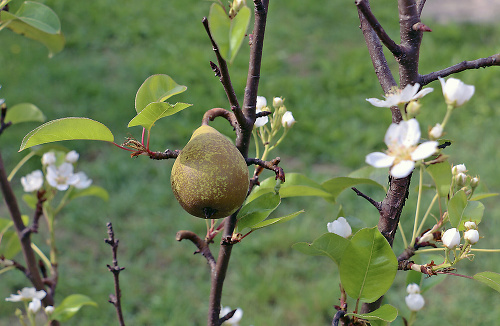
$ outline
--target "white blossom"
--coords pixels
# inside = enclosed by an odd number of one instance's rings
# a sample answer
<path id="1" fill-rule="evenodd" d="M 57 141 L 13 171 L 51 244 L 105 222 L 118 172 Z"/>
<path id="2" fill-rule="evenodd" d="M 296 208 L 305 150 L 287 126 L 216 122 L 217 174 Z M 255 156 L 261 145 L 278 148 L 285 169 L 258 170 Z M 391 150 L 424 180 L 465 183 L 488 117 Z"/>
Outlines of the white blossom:
<path id="1" fill-rule="evenodd" d="M 31 173 L 23 177 L 21 177 L 21 183 L 25 192 L 30 192 L 37 191 L 42 187 L 43 183 L 43 174 L 41 170 L 36 170 Z"/>
<path id="2" fill-rule="evenodd" d="M 54 311 L 55 310 L 54 306 L 48 306 L 44 308 L 45 312 L 47 315 L 51 315 Z"/>
<path id="3" fill-rule="evenodd" d="M 255 120 L 254 127 L 259 128 L 257 127 L 261 127 L 268 123 L 269 119 L 269 117 L 267 116 L 262 116 L 264 117 L 260 117 Z M 256 113 L 258 113 L 263 112 L 260 109 L 256 109 Z"/>
<path id="4" fill-rule="evenodd" d="M 68 152 L 65 157 L 65 161 L 69 163 L 75 163 L 77 162 L 79 158 L 79 154 L 74 150 Z"/>
<path id="5" fill-rule="evenodd" d="M 238 326 L 241 319 L 242 319 L 243 311 L 241 308 L 237 308 L 233 316 L 229 319 L 224 322 L 223 325 L 231 325 Z M 228 307 L 223 307 L 220 312 L 220 316 L 221 318 L 228 314 L 228 313 L 232 311 L 232 309 L 231 308 L 227 306 Z"/>
<path id="6" fill-rule="evenodd" d="M 447 104 L 456 107 L 462 106 L 466 102 L 470 100 L 473 95 L 475 91 L 475 87 L 472 85 L 468 85 L 464 83 L 460 80 L 455 78 L 449 78 L 445 81 L 443 78 L 439 77 L 439 80 L 441 84 L 443 93 Z"/>
<path id="7" fill-rule="evenodd" d="M 275 108 L 279 108 L 283 106 L 284 100 L 280 97 L 274 97 L 273 100 L 273 107 Z"/>
<path id="8" fill-rule="evenodd" d="M 265 109 L 267 106 L 267 101 L 265 97 L 261 96 L 257 96 L 256 105 L 256 110 L 259 110 L 264 111 L 264 107 Z"/>
<path id="9" fill-rule="evenodd" d="M 467 180 L 467 175 L 464 173 L 459 173 L 455 176 L 455 180 L 457 184 L 459 187 L 463 187 L 465 184 Z"/>
<path id="10" fill-rule="evenodd" d="M 32 287 L 30 288 L 26 287 L 19 291 L 18 290 L 18 294 L 11 294 L 10 297 L 5 299 L 6 301 L 15 302 L 27 301 L 31 301 L 34 299 L 42 300 L 46 295 L 46 292 L 43 290 L 38 291 L 34 288 Z"/>
<path id="11" fill-rule="evenodd" d="M 466 173 L 467 171 L 466 166 L 463 164 L 459 164 L 457 165 L 452 167 L 452 174 L 455 175 L 459 174 L 460 173 Z"/>
<path id="12" fill-rule="evenodd" d="M 406 304 L 411 311 L 417 311 L 421 310 L 424 306 L 425 305 L 425 301 L 422 295 L 418 293 L 411 293 L 406 296 L 405 299 Z"/>
<path id="13" fill-rule="evenodd" d="M 89 179 L 87 175 L 82 171 L 79 172 L 75 174 L 78 178 L 78 181 L 74 184 L 75 188 L 82 189 L 88 188 L 92 183 L 92 179 Z"/>
<path id="14" fill-rule="evenodd" d="M 479 184 L 480 180 L 480 178 L 476 176 L 476 177 L 471 178 L 471 180 L 470 184 L 472 188 L 476 188 Z"/>
<path id="15" fill-rule="evenodd" d="M 468 221 L 464 223 L 464 226 L 467 230 L 472 229 L 476 229 L 477 227 L 476 223 L 472 221 Z"/>
<path id="16" fill-rule="evenodd" d="M 417 146 L 421 136 L 419 125 L 417 119 L 411 119 L 407 121 L 402 121 L 398 124 L 391 124 L 386 133 L 384 140 L 388 148 L 387 153 L 377 152 L 371 153 L 367 155 L 365 160 L 367 164 L 371 165 L 377 168 L 387 167 L 391 167 L 390 174 L 396 178 L 402 178 L 408 176 L 413 170 L 415 166 L 415 162 L 427 158 L 437 151 L 438 141 L 427 141 Z"/>
<path id="17" fill-rule="evenodd" d="M 28 311 L 29 311 L 35 314 L 39 311 L 42 305 L 41 304 L 41 300 L 36 298 L 32 298 L 34 299 L 29 303 L 28 307 Z"/>
<path id="18" fill-rule="evenodd" d="M 339 217 L 339 218 L 335 220 L 332 222 L 327 223 L 327 228 L 328 232 L 337 234 L 338 235 L 342 237 L 347 238 L 352 234 L 352 230 L 351 227 L 347 221 L 344 217 Z"/>
<path id="19" fill-rule="evenodd" d="M 474 244 L 478 242 L 479 238 L 479 232 L 475 229 L 468 229 L 464 234 L 464 239 L 468 241 L 469 241 L 470 244 Z"/>
<path id="20" fill-rule="evenodd" d="M 75 185 L 79 180 L 79 176 L 73 173 L 73 165 L 66 162 L 57 167 L 54 165 L 49 165 L 47 169 L 47 173 L 46 177 L 47 181 L 52 187 L 56 188 L 61 191 L 64 191 L 68 189 L 70 185 Z"/>
<path id="21" fill-rule="evenodd" d="M 293 116 L 291 111 L 286 111 L 288 112 L 285 112 L 282 118 L 282 123 L 283 127 L 291 128 L 290 127 L 296 122 Z"/>
<path id="22" fill-rule="evenodd" d="M 406 290 L 408 294 L 413 294 L 420 293 L 420 286 L 415 283 L 411 283 L 407 285 L 407 289 Z"/>
<path id="23" fill-rule="evenodd" d="M 457 229 L 455 228 L 451 228 L 444 232 L 441 239 L 442 239 L 443 245 L 449 249 L 453 249 L 460 244 L 460 235 Z"/>
<path id="24" fill-rule="evenodd" d="M 54 152 L 47 152 L 43 154 L 41 161 L 42 161 L 42 165 L 46 166 L 48 165 L 52 165 L 56 163 L 56 157 Z"/>
<path id="25" fill-rule="evenodd" d="M 438 139 L 442 136 L 443 130 L 442 125 L 438 123 L 429 131 L 429 135 L 431 139 L 436 140 L 434 139 Z"/>
<path id="26" fill-rule="evenodd" d="M 373 105 L 379 107 L 386 107 L 388 108 L 409 102 L 421 98 L 429 93 L 433 91 L 433 88 L 426 88 L 419 91 L 420 85 L 421 84 L 417 83 L 413 85 L 408 85 L 402 90 L 398 89 L 395 93 L 385 95 L 385 100 L 381 100 L 376 98 L 365 99 Z"/>

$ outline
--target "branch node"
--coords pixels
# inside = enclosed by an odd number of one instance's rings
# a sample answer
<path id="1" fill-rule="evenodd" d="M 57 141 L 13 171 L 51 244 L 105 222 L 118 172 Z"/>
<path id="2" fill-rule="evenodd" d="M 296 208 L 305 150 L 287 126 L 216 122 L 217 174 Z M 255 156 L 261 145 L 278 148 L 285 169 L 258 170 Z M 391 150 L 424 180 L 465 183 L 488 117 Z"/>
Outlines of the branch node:
<path id="1" fill-rule="evenodd" d="M 382 203 L 380 202 L 375 201 L 375 200 L 368 196 L 363 193 L 356 188 L 354 187 L 350 188 L 359 196 L 365 199 L 369 202 L 380 212 L 382 208 Z"/>

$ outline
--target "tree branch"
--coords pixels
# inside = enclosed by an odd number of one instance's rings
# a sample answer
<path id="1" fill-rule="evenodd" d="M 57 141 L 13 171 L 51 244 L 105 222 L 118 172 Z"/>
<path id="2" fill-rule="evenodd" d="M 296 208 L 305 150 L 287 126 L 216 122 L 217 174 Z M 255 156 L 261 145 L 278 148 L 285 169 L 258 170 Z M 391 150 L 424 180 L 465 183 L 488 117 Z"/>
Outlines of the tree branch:
<path id="1" fill-rule="evenodd" d="M 112 250 L 113 264 L 112 266 L 108 264 L 107 267 L 109 271 L 113 273 L 115 294 L 111 294 L 109 302 L 112 303 L 116 310 L 120 326 L 125 326 L 122 310 L 121 303 L 121 291 L 119 281 L 119 275 L 121 271 L 125 269 L 124 267 L 119 267 L 117 257 L 118 248 L 119 240 L 114 238 L 114 232 L 112 227 L 112 223 L 107 223 L 108 234 L 108 238 L 103 241 L 110 245 Z"/>
<path id="2" fill-rule="evenodd" d="M 209 121 L 213 121 L 216 117 L 222 117 L 229 121 L 229 122 L 233 128 L 233 130 L 236 130 L 238 123 L 234 113 L 222 108 L 214 108 L 207 111 L 206 111 L 202 119 L 202 125 L 208 125 Z"/>
<path id="3" fill-rule="evenodd" d="M 202 22 L 209 37 L 219 65 L 219 68 L 211 61 L 211 67 L 212 67 L 223 86 L 230 104 L 233 112 L 237 120 L 240 125 L 248 125 L 249 122 L 243 113 L 239 105 L 237 97 L 233 87 L 231 81 L 226 61 L 221 55 L 217 44 L 213 38 L 210 29 L 208 20 L 205 16 L 202 20 Z"/>
<path id="4" fill-rule="evenodd" d="M 276 175 L 276 179 L 280 179 L 283 182 L 285 182 L 285 175 L 283 169 L 277 165 L 280 163 L 280 157 L 278 157 L 270 161 L 265 161 L 255 158 L 247 158 L 246 161 L 247 165 L 257 165 L 263 168 L 273 171 Z M 259 171 L 259 173 L 257 175 L 261 173 Z"/>
<path id="5" fill-rule="evenodd" d="M 374 200 L 370 197 L 366 195 L 357 189 L 358 188 L 352 187 L 351 189 L 359 196 L 365 199 L 370 203 L 380 212 L 381 208 L 381 202 L 378 202 Z"/>
<path id="6" fill-rule="evenodd" d="M 185 240 L 189 240 L 199 249 L 194 254 L 200 253 L 206 258 L 208 263 L 210 266 L 212 273 L 215 270 L 216 264 L 215 258 L 213 256 L 206 241 L 204 241 L 193 232 L 185 230 L 182 230 L 177 232 L 176 236 L 176 240 L 179 241 Z"/>
<path id="7" fill-rule="evenodd" d="M 444 77 L 460 72 L 467 70 L 483 68 L 493 66 L 500 66 L 500 53 L 491 56 L 470 61 L 463 61 L 459 63 L 441 70 L 437 71 L 424 75 L 419 75 L 418 82 L 423 86 L 429 84 L 429 83 L 438 79 L 438 77 Z"/>

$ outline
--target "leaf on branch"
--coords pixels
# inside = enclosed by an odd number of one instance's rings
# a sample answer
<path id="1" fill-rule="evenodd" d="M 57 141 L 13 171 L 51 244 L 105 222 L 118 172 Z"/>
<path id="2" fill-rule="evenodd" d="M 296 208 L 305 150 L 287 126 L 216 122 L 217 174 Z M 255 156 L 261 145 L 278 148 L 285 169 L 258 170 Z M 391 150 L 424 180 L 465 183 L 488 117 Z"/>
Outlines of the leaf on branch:
<path id="1" fill-rule="evenodd" d="M 492 272 L 486 271 L 485 272 L 481 272 L 474 275 L 473 278 L 478 281 L 484 284 L 485 284 L 498 292 L 500 292 L 500 274 Z"/>
<path id="2" fill-rule="evenodd" d="M 269 226 L 276 224 L 282 223 L 290 220 L 294 218 L 302 213 L 304 213 L 304 210 L 301 210 L 294 213 L 284 216 L 276 218 L 268 219 L 265 220 L 252 226 L 251 230 L 254 230 Z"/>
<path id="3" fill-rule="evenodd" d="M 328 257 L 334 261 L 339 266 L 343 253 L 349 244 L 349 240 L 338 235 L 333 233 L 326 233 L 317 239 L 311 244 L 304 242 L 297 243 L 292 246 L 292 248 L 301 252 L 308 255 L 315 256 L 324 256 Z"/>
<path id="4" fill-rule="evenodd" d="M 84 189 L 73 189 L 69 197 L 70 200 L 80 197 L 93 196 L 98 197 L 107 202 L 109 198 L 109 194 L 103 187 L 93 185 Z"/>
<path id="5" fill-rule="evenodd" d="M 47 143 L 68 140 L 95 140 L 111 142 L 114 142 L 114 137 L 110 130 L 106 126 L 99 122 L 87 118 L 69 117 L 50 121 L 38 127 L 26 135 L 23 140 L 19 151 L 34 146 Z"/>
<path id="6" fill-rule="evenodd" d="M 97 307 L 97 303 L 92 300 L 87 296 L 79 294 L 72 294 L 67 297 L 58 305 L 56 307 L 51 317 L 52 319 L 57 320 L 61 322 L 65 322 L 75 315 L 83 306 L 88 305 L 92 306 Z"/>
<path id="7" fill-rule="evenodd" d="M 137 113 L 139 113 L 147 107 L 150 103 L 159 102 L 165 102 L 169 98 L 177 94 L 184 92 L 188 88 L 182 85 L 178 85 L 170 76 L 163 74 L 157 74 L 149 77 L 145 80 L 138 90 L 136 94 L 135 101 L 135 108 Z"/>
<path id="8" fill-rule="evenodd" d="M 398 315 L 398 311 L 394 306 L 387 304 L 385 304 L 376 310 L 372 312 L 364 314 L 359 314 L 349 313 L 345 315 L 350 316 L 355 316 L 359 318 L 371 321 L 381 320 L 380 321 L 390 322 L 394 321 L 397 317 Z"/>
<path id="9" fill-rule="evenodd" d="M 154 102 L 149 104 L 141 111 L 129 122 L 128 127 L 138 126 L 139 125 L 149 130 L 150 130 L 156 121 L 160 119 L 174 114 L 191 106 L 193 104 L 181 103 L 176 103 L 174 106 L 168 103 L 160 102 Z"/>
<path id="10" fill-rule="evenodd" d="M 49 50 L 49 57 L 63 49 L 65 41 L 64 37 L 61 32 L 61 25 L 58 16 L 52 9 L 41 3 L 29 1 L 25 1 L 15 14 L 5 11 L 0 11 L 0 19 L 4 24 L 7 23 L 6 27 L 19 34 L 44 44 Z"/>
<path id="11" fill-rule="evenodd" d="M 447 197 L 450 190 L 451 183 L 452 177 L 451 166 L 449 162 L 444 162 L 436 164 L 432 164 L 425 169 L 431 176 L 434 181 L 438 195 L 440 198 Z"/>
<path id="12" fill-rule="evenodd" d="M 372 302 L 376 300 L 381 296 L 389 289 L 393 282 L 397 271 L 397 259 L 389 244 L 376 227 L 362 229 L 356 233 L 343 253 L 339 266 L 341 282 L 347 294 L 353 298 L 357 298 L 364 302 Z"/>
<path id="13" fill-rule="evenodd" d="M 273 193 L 267 193 L 254 200 L 255 201 L 248 202 L 243 206 L 239 212 L 237 217 L 238 221 L 236 227 L 236 232 L 241 233 L 242 229 L 249 228 L 251 229 L 263 221 L 278 207 L 281 202 L 280 195 Z"/>
<path id="14" fill-rule="evenodd" d="M 334 202 L 338 196 L 345 190 L 359 184 L 365 184 L 374 185 L 384 189 L 384 187 L 377 182 L 367 178 L 338 177 L 326 181 L 321 184 L 322 187 L 332 195 Z"/>
<path id="15" fill-rule="evenodd" d="M 457 228 L 461 222 L 464 209 L 467 205 L 467 197 L 464 190 L 459 190 L 448 202 L 448 214 L 450 221 L 451 226 Z"/>
<path id="16" fill-rule="evenodd" d="M 36 106 L 30 103 L 20 103 L 8 108 L 7 113 L 5 119 L 6 122 L 11 122 L 14 124 L 25 122 L 30 122 L 35 121 L 42 122 L 46 120 L 46 118 L 40 109 Z"/>

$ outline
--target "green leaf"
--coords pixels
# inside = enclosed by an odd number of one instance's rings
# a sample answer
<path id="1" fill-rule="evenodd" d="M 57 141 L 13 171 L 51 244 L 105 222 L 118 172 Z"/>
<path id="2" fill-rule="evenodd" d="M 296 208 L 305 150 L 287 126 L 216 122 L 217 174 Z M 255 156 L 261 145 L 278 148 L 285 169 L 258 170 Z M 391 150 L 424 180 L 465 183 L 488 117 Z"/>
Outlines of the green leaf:
<path id="1" fill-rule="evenodd" d="M 451 183 L 452 179 L 451 165 L 447 162 L 444 162 L 436 164 L 432 164 L 427 167 L 426 170 L 431 176 L 435 183 L 437 192 L 440 197 L 447 197 L 450 190 Z"/>
<path id="2" fill-rule="evenodd" d="M 129 122 L 128 127 L 138 126 L 139 125 L 149 130 L 150 130 L 156 121 L 164 117 L 172 115 L 192 105 L 192 104 L 181 103 L 177 103 L 172 106 L 171 104 L 162 102 L 154 102 L 149 104 L 140 112 Z"/>
<path id="3" fill-rule="evenodd" d="M 135 103 L 135 108 L 137 113 L 139 113 L 147 107 L 150 103 L 157 102 L 164 102 L 169 98 L 177 94 L 184 92 L 188 88 L 182 85 L 178 85 L 170 76 L 163 74 L 157 74 L 149 77 L 145 80 L 138 90 L 136 94 Z"/>
<path id="4" fill-rule="evenodd" d="M 247 30 L 250 20 L 251 12 L 248 6 L 243 6 L 240 10 L 230 23 L 230 29 L 229 36 L 230 38 L 229 43 L 230 55 L 229 60 L 231 64 L 240 48 L 246 34 Z"/>
<path id="5" fill-rule="evenodd" d="M 21 245 L 18 237 L 16 232 L 12 230 L 6 230 L 1 236 L 0 241 L 1 239 L 0 246 L 0 255 L 4 256 L 7 259 L 11 259 L 15 257 L 20 251 L 21 249 Z"/>
<path id="6" fill-rule="evenodd" d="M 99 122 L 86 118 L 70 117 L 50 121 L 38 127 L 26 135 L 23 140 L 19 151 L 20 151 L 33 146 L 52 142 L 68 140 L 98 140 L 102 141 L 113 142 L 114 137 L 110 130 L 106 126 Z"/>
<path id="7" fill-rule="evenodd" d="M 343 254 L 348 245 L 350 241 L 336 234 L 332 233 L 326 233 L 317 239 L 311 244 L 303 242 L 297 243 L 292 246 L 292 248 L 301 252 L 308 255 L 317 256 L 324 256 L 328 257 L 334 261 L 338 265 L 339 265 Z"/>
<path id="8" fill-rule="evenodd" d="M 103 188 L 102 187 L 93 185 L 84 189 L 73 189 L 73 190 L 69 196 L 70 201 L 71 200 L 79 197 L 92 196 L 98 197 L 104 200 L 104 201 L 108 201 L 109 197 L 109 195 L 107 191 Z"/>
<path id="9" fill-rule="evenodd" d="M 481 272 L 474 275 L 473 278 L 478 281 L 483 283 L 492 288 L 498 292 L 500 292 L 500 274 L 492 272 L 486 271 L 485 272 Z"/>
<path id="10" fill-rule="evenodd" d="M 500 195 L 499 193 L 479 193 L 481 194 L 476 194 L 471 197 L 470 200 L 472 201 L 476 201 L 487 198 L 494 197 Z"/>
<path id="11" fill-rule="evenodd" d="M 388 183 L 388 170 L 384 169 L 376 168 L 372 166 L 366 166 L 350 173 L 347 177 L 362 179 L 370 179 L 374 181 L 382 187 L 386 191 Z"/>
<path id="12" fill-rule="evenodd" d="M 467 197 L 464 191 L 460 190 L 449 200 L 448 205 L 448 213 L 451 225 L 456 228 L 457 228 L 460 223 L 462 216 L 464 210 L 467 205 Z"/>
<path id="13" fill-rule="evenodd" d="M 331 194 L 324 189 L 321 185 L 301 174 L 297 173 L 286 174 L 286 182 L 282 184 L 279 193 L 282 198 L 304 196 L 316 196 L 326 198 L 332 198 Z M 248 203 L 262 195 L 270 192 L 274 192 L 274 187 L 276 183 L 275 177 L 271 177 L 261 182 L 260 186 L 254 189 L 247 199 Z"/>
<path id="14" fill-rule="evenodd" d="M 32 209 L 35 209 L 37 204 L 38 200 L 36 196 L 32 194 L 23 194 L 22 198 L 25 203 Z"/>
<path id="15" fill-rule="evenodd" d="M 284 216 L 276 218 L 268 219 L 254 225 L 251 229 L 254 230 L 269 226 L 276 224 L 282 223 L 290 220 L 294 218 L 304 212 L 304 210 L 301 210 L 294 213 Z"/>
<path id="16" fill-rule="evenodd" d="M 397 317 L 398 315 L 398 311 L 394 306 L 387 304 L 385 304 L 376 310 L 372 312 L 364 314 L 359 314 L 349 313 L 346 315 L 351 316 L 355 316 L 360 318 L 363 319 L 371 321 L 379 320 L 383 321 L 390 322 L 394 321 Z"/>
<path id="17" fill-rule="evenodd" d="M 213 3 L 210 8 L 208 19 L 212 36 L 216 43 L 219 49 L 219 51 L 222 57 L 227 60 L 230 58 L 230 45 L 229 38 L 231 25 L 231 21 L 227 14 L 222 6 L 217 3 Z"/>
<path id="18" fill-rule="evenodd" d="M 238 222 L 236 227 L 238 232 L 246 228 L 252 228 L 256 225 L 265 220 L 279 205 L 281 201 L 280 196 L 274 193 L 269 193 L 259 197 L 255 200 L 244 205 L 239 212 L 237 218 L 238 218 Z"/>
<path id="19" fill-rule="evenodd" d="M 459 232 L 460 231 L 466 230 L 465 229 L 464 223 L 468 221 L 472 221 L 476 223 L 477 226 L 481 221 L 484 213 L 485 208 L 483 204 L 481 202 L 477 201 L 469 201 L 462 214 L 462 217 L 458 225 Z"/>
<path id="20" fill-rule="evenodd" d="M 82 306 L 88 305 L 92 306 L 97 307 L 97 303 L 93 301 L 88 297 L 84 295 L 78 294 L 72 294 L 67 297 L 58 305 L 56 307 L 51 317 L 52 319 L 57 320 L 61 322 L 64 322 L 68 320 L 81 309 Z"/>
<path id="21" fill-rule="evenodd" d="M 374 185 L 380 187 L 384 189 L 380 184 L 370 179 L 364 178 L 339 177 L 338 177 L 328 180 L 321 184 L 322 187 L 331 194 L 334 199 L 338 197 L 338 195 L 346 189 L 354 186 L 360 184 L 367 184 Z"/>
<path id="22" fill-rule="evenodd" d="M 40 3 L 36 2 L 26 1 L 23 4 L 15 14 L 5 11 L 1 11 L 0 16 L 0 20 L 4 23 L 8 22 L 6 27 L 19 34 L 44 44 L 49 50 L 49 57 L 63 49 L 65 40 L 61 32 L 61 27 L 59 19 L 56 13 L 48 7 Z"/>
<path id="23" fill-rule="evenodd" d="M 381 296 L 389 289 L 393 282 L 397 271 L 397 260 L 393 251 L 388 242 L 376 228 L 367 228 L 359 231 L 354 235 L 342 256 L 339 269 L 340 273 L 341 282 L 347 294 L 353 298 L 358 298 L 362 301 L 367 302 L 372 302 L 376 300 Z"/>
<path id="24" fill-rule="evenodd" d="M 14 124 L 25 122 L 37 121 L 41 122 L 45 121 L 46 118 L 40 109 L 34 105 L 30 103 L 20 103 L 9 108 L 6 115 L 5 120 L 7 122 L 11 122 Z"/>

